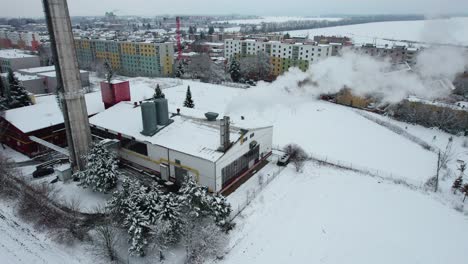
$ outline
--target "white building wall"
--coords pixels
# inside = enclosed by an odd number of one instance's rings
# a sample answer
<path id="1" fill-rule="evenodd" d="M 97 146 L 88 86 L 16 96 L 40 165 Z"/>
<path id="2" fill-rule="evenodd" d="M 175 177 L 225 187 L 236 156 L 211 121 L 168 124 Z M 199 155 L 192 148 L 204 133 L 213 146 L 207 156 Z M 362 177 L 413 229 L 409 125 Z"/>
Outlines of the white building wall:
<path id="1" fill-rule="evenodd" d="M 193 156 L 173 150 L 169 150 L 170 164 L 170 177 L 175 177 L 175 166 L 176 160 L 180 161 L 182 168 L 187 170 L 188 174 L 194 179 L 201 185 L 208 187 L 210 190 L 215 191 L 215 163 L 210 161 Z"/>
<path id="2" fill-rule="evenodd" d="M 239 140 L 216 162 L 216 191 L 220 191 L 222 188 L 222 169 L 246 153 L 251 149 L 249 145 L 254 139 L 260 146 L 260 159 L 272 151 L 272 145 L 273 127 L 266 127 L 252 130 L 243 136 L 247 139 L 243 143 Z M 254 135 L 251 137 L 252 133 Z"/>

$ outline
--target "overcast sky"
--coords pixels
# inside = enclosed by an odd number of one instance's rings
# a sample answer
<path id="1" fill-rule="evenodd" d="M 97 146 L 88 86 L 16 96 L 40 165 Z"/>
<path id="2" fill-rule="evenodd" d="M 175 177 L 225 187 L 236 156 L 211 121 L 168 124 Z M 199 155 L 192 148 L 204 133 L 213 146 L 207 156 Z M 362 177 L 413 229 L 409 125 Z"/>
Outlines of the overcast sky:
<path id="1" fill-rule="evenodd" d="M 468 12 L 468 0 L 172 0 L 68 0 L 69 8 L 71 16 L 84 15 L 102 15 L 107 11 L 114 11 L 118 15 L 140 15 L 149 16 L 161 14 L 235 14 L 302 16 L 309 16 L 334 13 L 350 14 L 415 13 L 432 15 L 462 12 Z M 38 17 L 43 15 L 41 0 L 0 0 L 0 16 L 17 17 Z"/>

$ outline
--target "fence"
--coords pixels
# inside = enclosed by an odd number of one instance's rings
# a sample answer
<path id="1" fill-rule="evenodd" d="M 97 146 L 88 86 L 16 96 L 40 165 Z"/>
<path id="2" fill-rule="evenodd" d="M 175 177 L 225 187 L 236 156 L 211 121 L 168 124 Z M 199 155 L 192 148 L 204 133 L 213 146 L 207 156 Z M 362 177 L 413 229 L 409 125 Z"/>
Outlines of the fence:
<path id="1" fill-rule="evenodd" d="M 245 89 L 250 88 L 250 86 L 246 84 L 230 82 L 222 82 L 221 85 L 230 87 L 237 88 Z"/>
<path id="2" fill-rule="evenodd" d="M 355 112 L 363 117 L 384 127 L 402 136 L 419 145 L 425 149 L 429 150 L 433 152 L 437 152 L 438 150 L 437 148 L 432 146 L 423 140 L 409 133 L 404 129 L 396 125 L 392 124 L 391 123 L 378 118 L 371 115 L 362 111 L 355 111 Z"/>
<path id="3" fill-rule="evenodd" d="M 257 180 L 257 183 L 252 185 L 251 188 L 247 187 L 236 195 L 239 195 L 238 200 L 241 200 L 235 206 L 231 214 L 231 221 L 235 218 L 251 203 L 264 188 L 280 174 L 285 167 L 277 167 L 275 170 L 270 172 L 265 175 L 261 170 L 248 181 L 253 181 Z M 270 161 L 276 163 L 276 160 L 272 159 L 274 160 Z M 243 184 L 245 185 L 247 182 Z"/>
<path id="4" fill-rule="evenodd" d="M 406 179 L 402 176 L 371 168 L 355 164 L 337 159 L 333 159 L 327 156 L 322 155 L 314 153 L 308 153 L 309 157 L 309 160 L 315 161 L 322 164 L 338 168 L 352 171 L 364 174 L 373 177 L 392 182 L 396 184 L 401 184 L 406 186 L 412 189 L 418 189 L 420 184 L 419 182 L 413 181 Z M 273 149 L 281 151 L 281 147 L 280 149 L 279 146 L 274 146 Z"/>

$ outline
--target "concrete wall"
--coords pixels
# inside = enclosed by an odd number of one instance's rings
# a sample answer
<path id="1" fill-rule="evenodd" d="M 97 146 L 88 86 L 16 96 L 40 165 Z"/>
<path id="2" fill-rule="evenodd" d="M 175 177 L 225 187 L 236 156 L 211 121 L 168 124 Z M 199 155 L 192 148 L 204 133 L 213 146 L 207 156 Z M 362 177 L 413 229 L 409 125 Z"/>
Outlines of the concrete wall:
<path id="1" fill-rule="evenodd" d="M 24 69 L 28 68 L 39 67 L 40 65 L 40 61 L 39 57 L 36 56 L 34 57 L 14 58 L 10 59 L 11 66 L 10 66 L 13 71 L 15 71 L 19 69 Z"/>
<path id="2" fill-rule="evenodd" d="M 27 90 L 32 93 L 37 94 L 41 94 L 48 93 L 47 87 L 45 86 L 44 79 L 42 78 L 36 78 L 38 79 L 27 80 L 21 81 L 21 82 L 26 89 Z"/>

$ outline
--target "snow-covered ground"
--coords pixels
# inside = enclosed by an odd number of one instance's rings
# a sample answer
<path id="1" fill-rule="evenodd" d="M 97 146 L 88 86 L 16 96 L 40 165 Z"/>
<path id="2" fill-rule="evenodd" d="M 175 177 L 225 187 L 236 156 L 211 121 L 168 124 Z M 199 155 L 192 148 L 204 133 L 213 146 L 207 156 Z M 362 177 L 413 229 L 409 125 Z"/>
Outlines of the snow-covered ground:
<path id="1" fill-rule="evenodd" d="M 297 174 L 290 168 L 286 169 L 275 180 L 270 183 L 236 220 L 237 226 L 232 235 L 230 251 L 221 263 L 401 263 L 459 263 L 468 257 L 468 224 L 466 216 L 434 200 L 428 195 L 370 177 L 346 171 L 324 167 L 309 163 L 302 174 Z"/>
<path id="2" fill-rule="evenodd" d="M 84 247 L 77 245 L 70 247 L 60 245 L 51 240 L 45 233 L 38 232 L 15 216 L 13 207 L 2 201 L 1 200 L 0 205 L 0 263 L 11 264 L 19 264 L 32 263 L 54 264 L 71 263 L 69 264 L 88 263 L 96 263 L 92 256 Z"/>
<path id="3" fill-rule="evenodd" d="M 266 16 L 256 19 L 242 19 L 236 20 L 216 21 L 212 22 L 215 23 L 221 23 L 242 24 L 257 24 L 274 22 L 278 23 L 290 21 L 308 21 L 312 20 L 323 21 L 323 20 L 330 21 L 337 21 L 342 20 L 342 18 L 332 17 L 306 17 L 284 16 Z"/>
<path id="4" fill-rule="evenodd" d="M 459 212 L 452 207 L 461 207 L 461 195 L 451 195 L 450 186 L 454 176 L 442 178 L 442 191 L 436 194 L 428 193 L 419 188 L 412 189 L 363 174 L 326 167 L 309 162 L 302 174 L 297 174 L 289 167 L 281 172 L 272 164 L 252 178 L 227 200 L 241 206 L 255 190 L 257 196 L 245 210 L 236 218 L 237 226 L 232 234 L 231 249 L 225 260 L 226 263 L 444 263 L 462 263 L 467 256 L 467 239 L 468 223 L 463 207 Z M 403 180 L 419 187 L 430 177 L 434 175 L 437 158 L 435 153 L 427 150 L 408 139 L 362 116 L 354 109 L 316 100 L 311 97 L 295 94 L 295 90 L 284 89 L 291 92 L 281 92 L 268 84 L 260 82 L 257 87 L 241 89 L 192 81 L 163 78 L 140 78 L 129 78 L 132 89 L 132 98 L 144 99 L 152 96 L 157 82 L 162 87 L 172 111 L 181 107 L 181 113 L 198 117 L 209 111 L 218 112 L 221 116 L 227 114 L 235 121 L 244 116 L 247 123 L 267 122 L 274 125 L 273 143 L 278 149 L 289 143 L 297 143 L 314 156 L 360 169 L 376 171 L 380 174 Z M 440 131 L 407 124 L 377 116 L 403 128 L 413 135 L 440 148 L 444 148 L 450 135 Z M 83 198 L 85 208 L 91 208 L 96 203 L 105 202 L 105 197 L 94 197 L 73 182 L 63 183 L 57 185 L 68 195 L 63 200 L 70 199 L 76 195 Z M 195 109 L 182 108 L 187 86 L 191 89 Z M 454 137 L 457 152 L 466 152 L 463 142 L 467 137 Z M 265 177 L 264 182 L 273 178 L 262 191 L 258 193 L 259 176 L 263 172 Z M 450 168 L 455 172 L 456 160 L 450 162 Z M 27 178 L 30 167 L 23 167 L 23 172 Z M 468 159 L 468 154 L 462 154 L 461 159 Z"/>
<path id="5" fill-rule="evenodd" d="M 432 20 L 406 21 L 381 22 L 353 25 L 342 26 L 304 30 L 297 30 L 287 32 L 292 36 L 304 36 L 309 35 L 310 38 L 317 35 L 324 35 L 347 36 L 352 38 L 355 43 L 373 43 L 374 39 L 378 45 L 389 44 L 391 45 L 395 43 L 381 38 L 386 38 L 402 40 L 419 41 L 439 43 L 457 44 L 462 45 L 468 45 L 468 17 L 456 17 L 458 18 L 436 19 Z M 405 44 L 396 42 L 395 44 Z"/>

